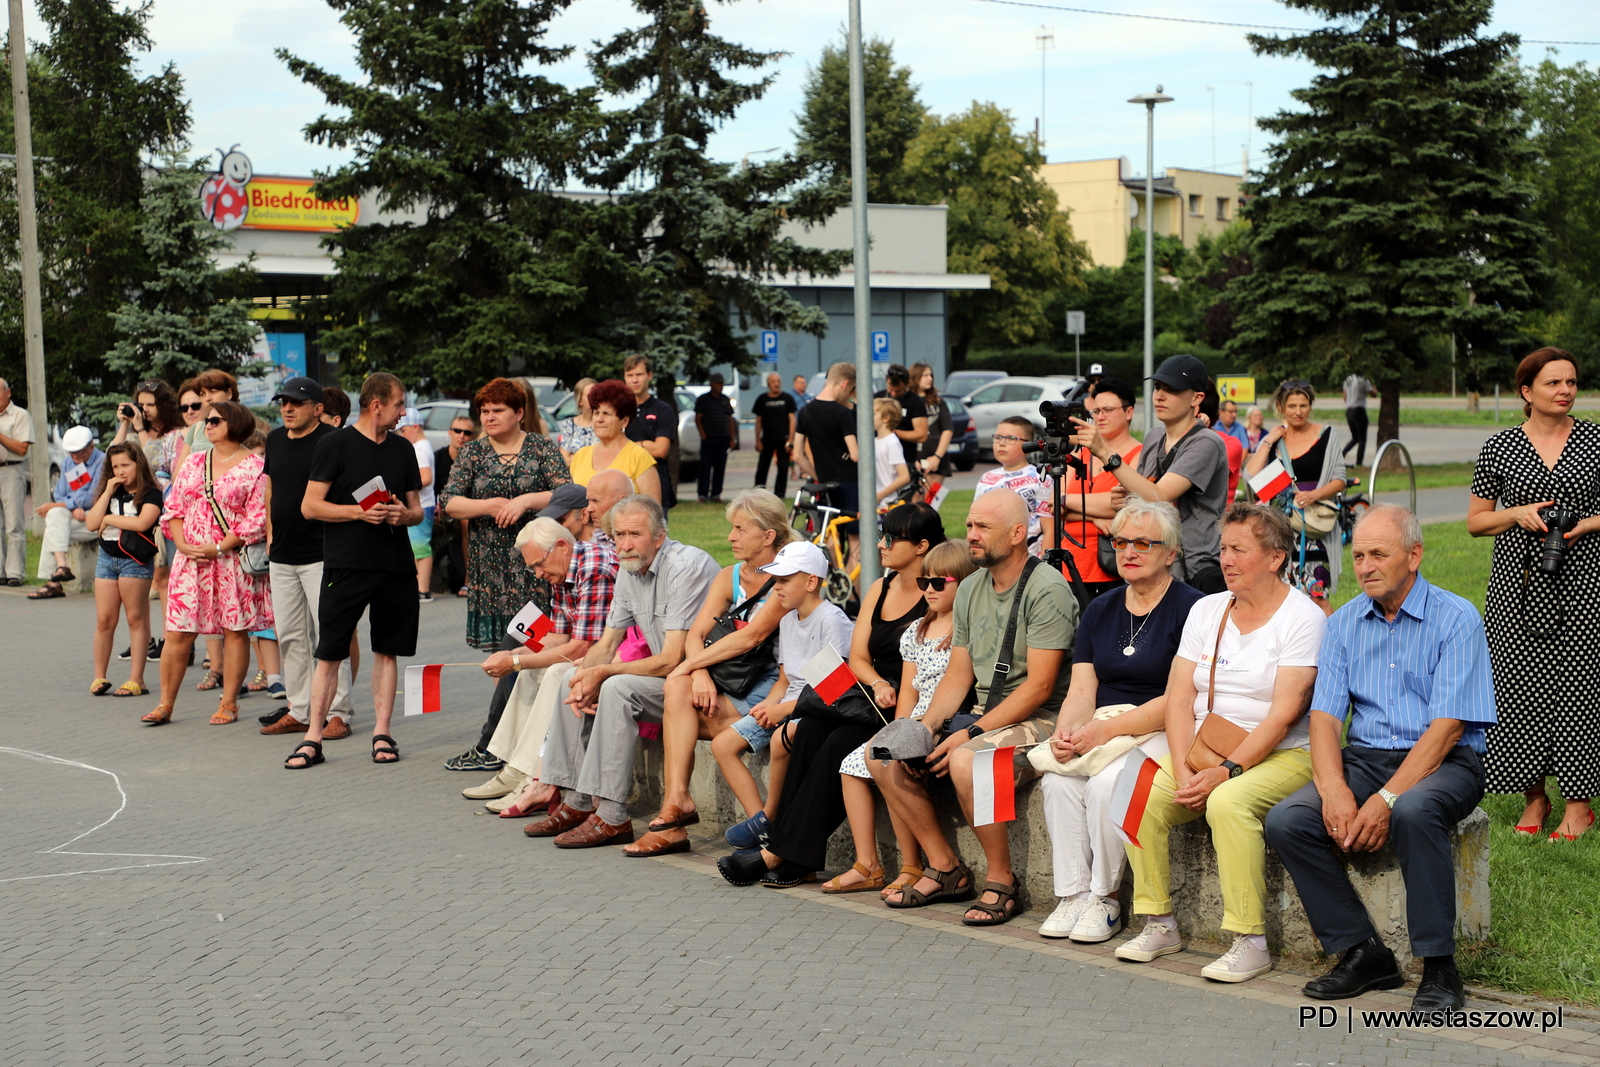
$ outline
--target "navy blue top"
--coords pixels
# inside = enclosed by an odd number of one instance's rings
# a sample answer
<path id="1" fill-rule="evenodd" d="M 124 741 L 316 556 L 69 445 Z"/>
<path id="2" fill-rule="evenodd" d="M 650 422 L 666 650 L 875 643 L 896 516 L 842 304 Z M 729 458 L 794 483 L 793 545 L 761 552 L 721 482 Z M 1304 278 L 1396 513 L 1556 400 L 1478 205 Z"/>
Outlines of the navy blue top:
<path id="1" fill-rule="evenodd" d="M 1149 615 L 1134 617 L 1125 607 L 1126 587 L 1117 587 L 1098 596 L 1085 611 L 1077 631 L 1073 663 L 1093 663 L 1099 686 L 1094 702 L 1096 707 L 1118 704 L 1141 705 L 1161 695 L 1166 688 L 1168 676 L 1190 610 L 1205 594 L 1175 578 L 1163 597 Z M 1132 656 L 1123 654 L 1131 639 L 1135 651 Z"/>

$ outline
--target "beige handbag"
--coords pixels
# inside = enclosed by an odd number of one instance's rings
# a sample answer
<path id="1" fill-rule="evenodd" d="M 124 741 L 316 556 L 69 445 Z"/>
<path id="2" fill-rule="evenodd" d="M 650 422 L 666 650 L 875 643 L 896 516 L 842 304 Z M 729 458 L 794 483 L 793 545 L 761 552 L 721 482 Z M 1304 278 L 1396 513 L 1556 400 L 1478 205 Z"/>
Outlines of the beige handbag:
<path id="1" fill-rule="evenodd" d="M 1088 777 L 1093 777 L 1127 752 L 1156 736 L 1159 730 L 1139 735 L 1118 735 L 1085 753 L 1063 763 L 1055 759 L 1049 743 L 1037 745 L 1030 750 L 1028 757 L 1032 766 L 1041 772 Z M 1115 718 L 1136 708 L 1134 704 L 1115 704 L 1097 708 L 1091 719 L 1100 720 Z"/>

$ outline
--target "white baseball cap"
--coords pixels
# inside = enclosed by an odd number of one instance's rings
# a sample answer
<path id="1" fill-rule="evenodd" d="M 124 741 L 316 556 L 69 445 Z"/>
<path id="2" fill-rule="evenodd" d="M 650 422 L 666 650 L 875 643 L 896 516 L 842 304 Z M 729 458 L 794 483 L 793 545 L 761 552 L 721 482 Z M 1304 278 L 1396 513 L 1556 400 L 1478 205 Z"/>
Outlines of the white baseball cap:
<path id="1" fill-rule="evenodd" d="M 811 542 L 796 541 L 784 546 L 778 553 L 773 562 L 758 569 L 764 573 L 779 577 L 789 576 L 798 573 L 806 573 L 825 578 L 829 570 L 827 558 L 821 549 Z"/>
<path id="2" fill-rule="evenodd" d="M 79 451 L 90 445 L 93 440 L 93 431 L 86 426 L 78 425 L 67 430 L 61 437 L 62 447 L 68 452 L 74 452 Z"/>

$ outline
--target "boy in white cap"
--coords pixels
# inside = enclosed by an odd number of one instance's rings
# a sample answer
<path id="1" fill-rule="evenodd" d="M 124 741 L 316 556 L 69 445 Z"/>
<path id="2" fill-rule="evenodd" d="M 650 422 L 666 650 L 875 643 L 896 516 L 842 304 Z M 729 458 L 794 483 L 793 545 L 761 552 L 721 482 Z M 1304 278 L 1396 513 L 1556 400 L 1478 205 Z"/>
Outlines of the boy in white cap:
<path id="1" fill-rule="evenodd" d="M 741 763 L 744 752 L 766 749 L 775 730 L 791 716 L 801 692 L 805 687 L 804 667 L 821 649 L 830 645 L 843 656 L 848 656 L 854 626 L 842 609 L 822 598 L 822 588 L 830 566 L 821 548 L 809 542 L 795 541 L 784 546 L 773 561 L 759 569 L 775 579 L 772 594 L 787 611 L 778 626 L 778 677 L 770 692 L 745 715 L 711 739 L 712 752 L 726 777 L 730 765 Z M 775 747 L 769 771 L 767 806 L 728 832 L 735 838 L 760 839 L 774 814 L 781 789 L 782 758 L 786 751 Z"/>
<path id="2" fill-rule="evenodd" d="M 106 455 L 94 445 L 92 430 L 80 425 L 71 428 L 62 435 L 62 446 L 68 454 L 68 468 L 62 472 L 54 488 L 52 501 L 37 508 L 36 513 L 45 519 L 37 577 L 48 580 L 43 588 L 29 595 L 30 600 L 65 597 L 62 583 L 76 578 L 66 561 L 71 543 L 93 541 L 99 535 L 88 530 L 84 521 L 87 512 L 95 503 L 95 490 Z"/>

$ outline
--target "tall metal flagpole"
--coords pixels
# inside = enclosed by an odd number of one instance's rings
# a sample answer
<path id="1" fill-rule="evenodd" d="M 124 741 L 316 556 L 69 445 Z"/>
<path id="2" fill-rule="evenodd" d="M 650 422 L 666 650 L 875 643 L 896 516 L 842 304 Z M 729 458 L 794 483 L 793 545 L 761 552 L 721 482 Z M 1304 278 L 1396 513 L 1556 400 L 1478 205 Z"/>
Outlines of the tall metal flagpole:
<path id="1" fill-rule="evenodd" d="M 876 551 L 874 428 L 872 414 L 872 370 L 868 216 L 867 205 L 863 59 L 859 0 L 849 0 L 848 44 L 852 199 L 855 345 L 857 377 L 856 434 L 858 453 L 858 484 L 861 517 L 861 590 L 866 590 L 879 576 L 879 558 Z"/>
<path id="2" fill-rule="evenodd" d="M 16 165 L 22 290 L 24 295 L 25 374 L 35 442 L 28 452 L 35 501 L 53 492 L 49 480 L 49 420 L 43 343 L 39 261 L 30 109 L 26 65 L 26 44 L 21 0 L 9 0 L 9 22 L 11 77 L 15 124 Z M 36 519 L 36 529 L 42 532 L 42 519 Z"/>

